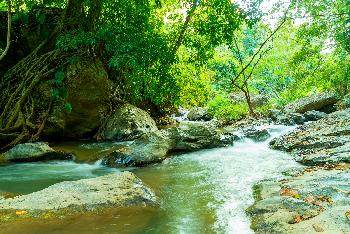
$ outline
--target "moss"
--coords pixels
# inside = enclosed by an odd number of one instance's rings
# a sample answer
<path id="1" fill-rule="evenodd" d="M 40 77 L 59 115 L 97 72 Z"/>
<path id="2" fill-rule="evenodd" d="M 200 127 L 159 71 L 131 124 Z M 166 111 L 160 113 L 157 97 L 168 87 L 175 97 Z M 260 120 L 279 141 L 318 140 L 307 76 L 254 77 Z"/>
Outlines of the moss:
<path id="1" fill-rule="evenodd" d="M 262 192 L 261 186 L 258 184 L 254 184 L 252 188 L 253 190 L 253 196 L 256 202 L 260 201 L 261 200 L 262 200 L 261 192 Z"/>

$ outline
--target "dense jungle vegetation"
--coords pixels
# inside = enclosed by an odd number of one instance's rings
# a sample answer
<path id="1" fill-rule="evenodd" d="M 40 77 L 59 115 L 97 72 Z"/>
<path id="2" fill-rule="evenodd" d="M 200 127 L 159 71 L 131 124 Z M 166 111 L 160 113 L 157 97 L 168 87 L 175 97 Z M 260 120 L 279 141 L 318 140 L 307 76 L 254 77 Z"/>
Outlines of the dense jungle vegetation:
<path id="1" fill-rule="evenodd" d="M 102 69 L 98 74 L 108 73 L 111 108 L 123 102 L 128 102 L 147 110 L 154 116 L 162 116 L 173 113 L 180 107 L 189 108 L 194 106 L 205 107 L 215 117 L 233 121 L 248 115 L 256 116 L 273 107 L 281 107 L 295 99 L 325 90 L 337 92 L 350 104 L 350 97 L 346 98 L 350 88 L 350 0 L 306 0 L 276 1 L 266 10 L 262 0 L 241 1 L 219 0 L 74 0 L 0 0 L 1 16 L 0 65 L 1 89 L 0 112 L 0 131 L 2 139 L 10 139 L 8 143 L 12 145 L 22 141 L 33 141 L 40 137 L 50 115 L 54 112 L 69 114 L 76 110 L 76 105 L 68 98 L 73 91 L 69 88 L 69 66 L 83 60 L 92 61 Z M 267 97 L 268 103 L 258 107 L 253 104 L 251 99 L 258 95 Z M 231 97 L 237 94 L 242 94 L 241 102 L 234 102 Z M 19 45 L 28 45 L 18 53 Z M 50 93 L 43 97 L 36 93 Z"/>

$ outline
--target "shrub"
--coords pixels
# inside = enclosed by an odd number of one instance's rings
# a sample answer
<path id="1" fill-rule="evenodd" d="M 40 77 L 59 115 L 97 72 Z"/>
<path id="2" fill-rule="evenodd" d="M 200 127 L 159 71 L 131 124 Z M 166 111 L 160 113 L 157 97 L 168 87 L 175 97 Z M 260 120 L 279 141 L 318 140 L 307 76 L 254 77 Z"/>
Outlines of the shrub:
<path id="1" fill-rule="evenodd" d="M 219 94 L 214 98 L 210 101 L 207 103 L 208 113 L 217 118 L 221 120 L 228 121 L 232 121 L 239 120 L 243 118 L 247 115 L 248 111 L 248 107 L 246 103 L 241 102 L 237 103 L 233 103 L 232 100 L 221 94 Z"/>

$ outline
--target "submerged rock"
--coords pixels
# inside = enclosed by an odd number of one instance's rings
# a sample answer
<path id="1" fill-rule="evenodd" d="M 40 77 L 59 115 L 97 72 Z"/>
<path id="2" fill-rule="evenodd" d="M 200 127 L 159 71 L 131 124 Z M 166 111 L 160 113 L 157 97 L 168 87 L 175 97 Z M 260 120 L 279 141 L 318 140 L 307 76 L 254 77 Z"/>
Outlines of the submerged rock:
<path id="1" fill-rule="evenodd" d="M 127 166 L 141 166 L 152 163 L 160 162 L 166 158 L 170 153 L 177 152 L 186 152 L 200 150 L 200 149 L 217 147 L 223 145 L 219 135 L 214 128 L 208 125 L 197 123 L 185 124 L 181 124 L 177 127 L 173 127 L 146 134 L 139 139 L 135 140 L 131 145 L 123 147 L 124 148 L 114 151 L 102 159 L 104 164 L 112 167 Z"/>
<path id="2" fill-rule="evenodd" d="M 17 145 L 8 151 L 4 153 L 2 157 L 5 161 L 16 162 L 29 162 L 49 160 L 68 160 L 73 159 L 73 155 L 67 153 L 59 152 L 56 151 L 43 142 L 38 142 L 34 143 L 29 143 L 21 144 Z"/>
<path id="3" fill-rule="evenodd" d="M 312 233 L 318 230 L 323 230 L 327 233 L 346 233 L 350 228 L 350 224 L 347 219 L 345 214 L 350 209 L 350 199 L 348 195 L 350 192 L 350 186 L 348 182 L 350 178 L 349 166 L 343 165 L 341 171 L 339 166 L 334 170 L 327 168 L 322 169 L 318 168 L 309 168 L 305 171 L 300 173 L 295 176 L 290 176 L 278 182 L 271 181 L 262 181 L 255 186 L 255 204 L 246 210 L 252 221 L 252 229 L 257 233 Z"/>
<path id="4" fill-rule="evenodd" d="M 333 163 L 350 162 L 350 109 L 345 109 L 347 110 L 335 112 L 319 120 L 300 127 L 293 131 L 277 138 L 271 141 L 270 144 L 272 148 L 291 152 L 297 161 L 307 165 L 320 165 L 328 163 Z"/>
<path id="5" fill-rule="evenodd" d="M 312 95 L 308 97 L 302 98 L 296 101 L 289 104 L 285 107 L 285 111 L 289 113 L 304 113 L 308 111 L 317 110 L 322 110 L 329 113 L 333 111 L 335 111 L 334 105 L 339 101 L 339 99 L 335 93 L 327 92 L 323 92 L 325 93 L 320 93 Z"/>
<path id="6" fill-rule="evenodd" d="M 125 104 L 111 115 L 108 120 L 102 134 L 102 138 L 106 140 L 133 140 L 138 138 L 142 136 L 143 134 L 156 131 L 158 130 L 155 122 L 146 111 L 142 110 L 141 109 L 129 104 Z"/>
<path id="7" fill-rule="evenodd" d="M 0 200 L 0 221 L 8 213 L 12 214 L 18 211 L 23 211 L 23 214 L 30 217 L 39 217 L 44 216 L 48 213 L 61 215 L 62 210 L 67 214 L 111 207 L 124 207 L 136 205 L 147 206 L 153 206 L 157 205 L 156 198 L 153 192 L 143 184 L 144 183 L 131 172 L 122 172 L 89 179 L 84 179 L 76 181 L 67 181 L 55 184 L 43 190 L 26 195 L 18 196 L 13 198 Z"/>

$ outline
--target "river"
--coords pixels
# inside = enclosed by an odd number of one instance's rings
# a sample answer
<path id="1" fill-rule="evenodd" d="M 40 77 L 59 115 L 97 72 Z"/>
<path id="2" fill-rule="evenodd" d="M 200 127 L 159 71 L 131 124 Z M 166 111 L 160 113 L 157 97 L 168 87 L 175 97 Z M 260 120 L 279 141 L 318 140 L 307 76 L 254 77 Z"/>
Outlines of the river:
<path id="1" fill-rule="evenodd" d="M 86 233 L 96 234 L 105 233 L 229 233 L 245 234 L 254 233 L 250 228 L 250 222 L 244 211 L 254 202 L 252 191 L 252 186 L 261 179 L 281 178 L 282 172 L 292 168 L 300 167 L 288 154 L 269 149 L 268 142 L 272 138 L 292 129 L 294 127 L 276 126 L 269 126 L 271 138 L 264 142 L 257 143 L 247 139 L 235 142 L 233 146 L 224 148 L 204 150 L 192 153 L 182 154 L 164 161 L 163 163 L 143 168 L 128 168 L 153 189 L 159 198 L 160 208 L 150 208 L 138 207 L 118 209 L 111 208 L 100 214 L 88 214 L 52 221 L 30 221 L 11 224 L 0 224 L 0 233 L 22 234 L 59 233 L 67 234 Z M 0 191 L 20 193 L 28 193 L 39 190 L 60 181 L 93 177 L 109 173 L 117 173 L 121 170 L 104 167 L 98 163 L 90 164 L 68 162 L 46 162 L 38 163 L 14 164 L 0 167 Z"/>

